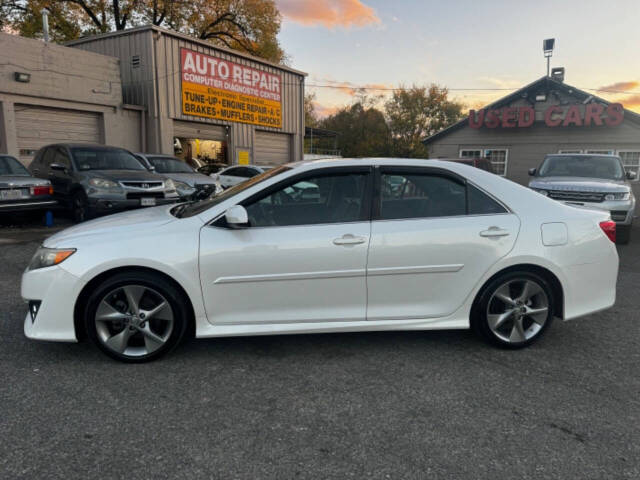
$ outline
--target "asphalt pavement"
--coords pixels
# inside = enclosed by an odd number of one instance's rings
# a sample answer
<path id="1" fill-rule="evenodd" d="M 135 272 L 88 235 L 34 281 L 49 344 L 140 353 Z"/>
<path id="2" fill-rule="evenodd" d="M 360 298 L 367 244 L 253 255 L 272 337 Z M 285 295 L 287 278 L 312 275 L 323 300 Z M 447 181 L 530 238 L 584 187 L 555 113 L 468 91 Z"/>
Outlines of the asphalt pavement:
<path id="1" fill-rule="evenodd" d="M 621 259 L 617 304 L 612 309 L 574 321 L 554 323 L 542 340 L 526 350 L 508 351 L 491 348 L 467 331 L 335 334 L 191 340 L 160 361 L 141 365 L 126 365 L 112 361 L 89 344 L 60 344 L 29 341 L 23 335 L 22 324 L 26 309 L 19 295 L 20 275 L 42 239 L 42 228 L 22 237 L 8 227 L 0 231 L 0 479 L 153 478 L 273 479 L 307 478 L 553 479 L 640 479 L 640 335 L 638 305 L 640 281 L 640 229 L 634 229 L 631 245 L 619 247 Z"/>

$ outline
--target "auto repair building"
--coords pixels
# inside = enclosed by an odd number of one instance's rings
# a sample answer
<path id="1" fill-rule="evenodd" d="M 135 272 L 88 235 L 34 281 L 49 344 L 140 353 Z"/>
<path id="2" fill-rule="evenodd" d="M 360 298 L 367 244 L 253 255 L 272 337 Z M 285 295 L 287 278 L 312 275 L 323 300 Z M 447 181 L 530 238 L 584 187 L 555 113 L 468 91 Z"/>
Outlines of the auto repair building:
<path id="1" fill-rule="evenodd" d="M 46 144 L 58 142 L 89 142 L 119 146 L 135 151 L 174 154 L 194 164 L 214 161 L 232 164 L 279 164 L 302 159 L 304 131 L 304 73 L 232 50 L 216 47 L 206 42 L 152 25 L 75 40 L 63 46 L 6 34 L 0 34 L 0 152 L 14 155 L 28 166 L 36 150 Z"/>
<path id="2" fill-rule="evenodd" d="M 637 173 L 640 166 L 640 115 L 625 109 L 620 104 L 608 102 L 591 94 L 564 83 L 564 70 L 551 77 L 544 77 L 497 101 L 478 111 L 471 110 L 466 118 L 424 140 L 431 158 L 442 158 L 481 157 L 491 160 L 495 173 L 522 184 L 528 183 L 528 169 L 539 166 L 546 154 L 559 153 L 585 153 L 616 154 L 620 156 L 626 170 Z"/>

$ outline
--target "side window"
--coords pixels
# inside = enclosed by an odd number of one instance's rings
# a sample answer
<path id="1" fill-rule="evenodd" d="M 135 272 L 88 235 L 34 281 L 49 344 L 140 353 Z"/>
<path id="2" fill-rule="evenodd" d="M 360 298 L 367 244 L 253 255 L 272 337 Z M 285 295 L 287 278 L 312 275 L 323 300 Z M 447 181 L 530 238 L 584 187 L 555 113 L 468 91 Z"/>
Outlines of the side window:
<path id="1" fill-rule="evenodd" d="M 507 213 L 506 209 L 500 204 L 473 185 L 467 184 L 468 206 L 468 213 L 471 215 L 483 215 Z"/>
<path id="2" fill-rule="evenodd" d="M 51 149 L 49 150 L 53 150 L 52 161 L 49 163 L 54 163 L 63 165 L 70 170 L 71 164 L 70 159 L 67 154 L 63 149 L 58 147 L 59 148 Z"/>
<path id="3" fill-rule="evenodd" d="M 245 167 L 241 167 L 239 168 L 238 168 L 235 174 L 236 176 L 244 178 L 251 178 L 255 176 L 259 173 L 257 170 L 250 168 Z"/>
<path id="4" fill-rule="evenodd" d="M 298 180 L 285 185 L 245 206 L 248 213 L 250 225 L 255 227 L 305 225 L 363 221 L 367 219 L 368 205 L 365 205 L 366 189 L 368 174 L 364 172 L 319 175 Z"/>
<path id="5" fill-rule="evenodd" d="M 54 152 L 54 148 L 47 148 L 43 153 L 41 159 L 40 164 L 39 166 L 44 168 L 47 169 L 52 162 L 53 164 Z"/>
<path id="6" fill-rule="evenodd" d="M 386 220 L 397 219 L 420 218 L 466 215 L 466 189 L 464 184 L 448 177 L 430 174 L 404 174 L 382 173 L 381 178 L 381 194 L 380 219 Z"/>

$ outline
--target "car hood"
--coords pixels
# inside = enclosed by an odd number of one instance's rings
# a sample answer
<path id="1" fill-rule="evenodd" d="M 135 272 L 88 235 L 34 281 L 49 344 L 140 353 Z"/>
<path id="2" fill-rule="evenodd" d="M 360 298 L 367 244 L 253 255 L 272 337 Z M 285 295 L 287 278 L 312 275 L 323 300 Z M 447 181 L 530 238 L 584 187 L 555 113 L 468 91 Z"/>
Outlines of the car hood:
<path id="1" fill-rule="evenodd" d="M 214 184 L 217 182 L 210 177 L 199 173 L 164 173 L 162 175 L 176 181 L 184 182 L 185 183 L 192 187 L 197 184 Z"/>
<path id="2" fill-rule="evenodd" d="M 593 178 L 575 177 L 540 177 L 530 181 L 529 186 L 530 188 L 550 190 L 575 191 L 588 192 L 626 192 L 630 191 L 630 186 L 623 180 L 618 181 L 614 180 Z"/>
<path id="3" fill-rule="evenodd" d="M 102 241 L 107 237 L 115 239 L 122 235 L 128 237 L 142 231 L 148 232 L 153 229 L 177 220 L 169 211 L 176 205 L 171 205 L 128 211 L 103 217 L 79 224 L 61 231 L 46 239 L 44 243 L 45 247 L 75 247 L 74 243 L 77 239 L 89 236 L 99 236 Z"/>
<path id="4" fill-rule="evenodd" d="M 117 182 L 120 181 L 161 181 L 166 177 L 144 170 L 93 170 L 86 170 L 80 172 L 88 178 L 99 177 Z"/>
<path id="5" fill-rule="evenodd" d="M 50 183 L 48 180 L 37 178 L 31 176 L 21 175 L 0 175 L 0 187 L 21 187 L 41 185 L 49 185 Z"/>

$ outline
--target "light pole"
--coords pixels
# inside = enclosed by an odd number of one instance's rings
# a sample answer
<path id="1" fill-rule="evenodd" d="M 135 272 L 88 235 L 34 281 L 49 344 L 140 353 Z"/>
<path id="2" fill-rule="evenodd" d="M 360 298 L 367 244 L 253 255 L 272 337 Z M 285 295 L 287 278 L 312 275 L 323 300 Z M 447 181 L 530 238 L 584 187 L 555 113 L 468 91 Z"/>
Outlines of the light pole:
<path id="1" fill-rule="evenodd" d="M 547 39 L 543 40 L 543 49 L 544 55 L 547 60 L 547 77 L 551 76 L 550 75 L 550 59 L 552 55 L 554 49 L 555 43 L 555 39 L 553 38 L 549 38 L 551 39 Z"/>

